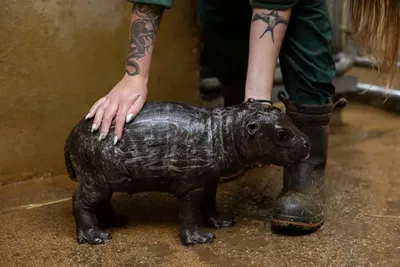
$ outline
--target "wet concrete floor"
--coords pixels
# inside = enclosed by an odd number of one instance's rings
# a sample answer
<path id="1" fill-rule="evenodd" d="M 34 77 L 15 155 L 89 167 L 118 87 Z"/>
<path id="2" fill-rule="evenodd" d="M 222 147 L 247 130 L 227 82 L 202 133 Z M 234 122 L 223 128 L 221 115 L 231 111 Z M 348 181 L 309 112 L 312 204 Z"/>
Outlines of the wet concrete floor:
<path id="1" fill-rule="evenodd" d="M 268 224 L 272 202 L 282 188 L 281 167 L 269 166 L 252 170 L 239 179 L 220 186 L 218 204 L 220 211 L 232 211 L 236 217 L 236 225 L 232 228 L 213 231 L 218 236 L 213 244 L 193 247 L 182 247 L 177 237 L 177 216 L 175 199 L 165 194 L 159 193 L 140 194 L 132 196 L 120 193 L 112 198 L 116 210 L 130 218 L 129 225 L 119 229 L 110 229 L 114 239 L 108 244 L 94 246 L 76 244 L 70 198 L 78 184 L 71 182 L 67 176 L 61 176 L 29 181 L 0 187 L 0 267 L 17 266 L 117 266 L 122 267 L 173 266 L 186 267 L 207 266 L 327 266 L 377 266 L 394 267 L 400 266 L 400 180 L 399 176 L 400 140 L 400 121 L 398 116 L 370 107 L 351 104 L 343 113 L 344 125 L 332 127 L 327 174 L 327 213 L 325 225 L 316 233 L 305 236 L 281 236 L 271 232 Z"/>

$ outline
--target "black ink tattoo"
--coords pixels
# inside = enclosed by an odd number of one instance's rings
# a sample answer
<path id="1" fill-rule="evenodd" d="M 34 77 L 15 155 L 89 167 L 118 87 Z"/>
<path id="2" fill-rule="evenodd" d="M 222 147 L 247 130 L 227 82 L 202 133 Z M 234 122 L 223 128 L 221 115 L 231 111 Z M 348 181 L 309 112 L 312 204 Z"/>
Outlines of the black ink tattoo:
<path id="1" fill-rule="evenodd" d="M 256 21 L 261 20 L 267 24 L 267 27 L 263 33 L 260 37 L 260 40 L 267 32 L 271 32 L 272 41 L 274 42 L 274 30 L 277 25 L 280 24 L 288 25 L 288 20 L 284 19 L 283 17 L 279 15 L 278 11 L 273 10 L 275 11 L 272 11 L 268 14 L 263 12 L 255 14 L 252 20 L 252 23 Z"/>
<path id="2" fill-rule="evenodd" d="M 129 43 L 129 47 L 126 65 L 126 73 L 131 76 L 134 76 L 140 74 L 140 68 L 137 60 L 144 57 L 149 50 L 153 45 L 155 40 L 157 31 L 161 20 L 164 9 L 160 6 L 156 5 L 140 4 L 135 4 L 132 11 L 138 18 L 134 20 L 131 26 L 131 35 Z"/>

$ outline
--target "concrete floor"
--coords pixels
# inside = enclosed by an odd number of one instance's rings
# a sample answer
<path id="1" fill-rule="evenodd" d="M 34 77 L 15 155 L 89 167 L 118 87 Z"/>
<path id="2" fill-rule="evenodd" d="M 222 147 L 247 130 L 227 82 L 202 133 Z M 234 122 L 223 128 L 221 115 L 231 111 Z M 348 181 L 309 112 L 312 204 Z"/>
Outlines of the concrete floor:
<path id="1" fill-rule="evenodd" d="M 114 239 L 108 244 L 94 246 L 76 244 L 70 198 L 77 185 L 64 176 L 39 179 L 0 187 L 0 263 L 0 267 L 17 266 L 117 266 L 121 267 L 168 266 L 190 267 L 203 266 L 308 266 L 373 266 L 396 267 L 400 265 L 400 182 L 398 166 L 400 155 L 400 120 L 397 116 L 369 107 L 352 104 L 343 113 L 344 125 L 332 127 L 326 189 L 328 210 L 324 227 L 312 235 L 291 237 L 277 235 L 271 232 L 268 224 L 272 202 L 281 188 L 281 168 L 272 166 L 251 170 L 244 177 L 220 186 L 218 203 L 219 209 L 234 212 L 237 223 L 233 228 L 213 231 L 218 236 L 213 244 L 193 247 L 182 247 L 177 238 L 177 225 L 176 201 L 171 197 L 161 193 L 142 194 L 131 196 L 123 194 L 113 196 L 113 203 L 116 210 L 130 218 L 129 225 L 119 229 L 110 229 Z"/>

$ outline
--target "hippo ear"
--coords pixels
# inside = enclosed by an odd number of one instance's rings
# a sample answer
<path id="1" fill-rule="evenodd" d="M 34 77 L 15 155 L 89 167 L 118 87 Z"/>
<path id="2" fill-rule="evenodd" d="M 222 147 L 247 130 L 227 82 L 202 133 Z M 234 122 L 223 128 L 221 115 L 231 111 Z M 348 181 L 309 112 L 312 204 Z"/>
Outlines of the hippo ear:
<path id="1" fill-rule="evenodd" d="M 253 135 L 259 130 L 260 126 L 259 124 L 253 121 L 253 122 L 248 123 L 246 127 L 247 131 L 250 135 Z"/>

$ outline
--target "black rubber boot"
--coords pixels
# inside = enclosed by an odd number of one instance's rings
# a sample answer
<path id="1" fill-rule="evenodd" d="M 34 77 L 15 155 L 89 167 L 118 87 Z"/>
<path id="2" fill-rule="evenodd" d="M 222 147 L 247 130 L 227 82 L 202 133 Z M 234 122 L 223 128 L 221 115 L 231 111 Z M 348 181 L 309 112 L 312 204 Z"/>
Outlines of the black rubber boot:
<path id="1" fill-rule="evenodd" d="M 279 94 L 279 99 L 286 105 L 286 113 L 292 120 L 300 130 L 310 137 L 311 141 L 311 149 L 309 158 L 299 163 L 289 167 L 285 167 L 283 177 L 284 182 L 283 190 L 276 200 L 273 208 L 271 225 L 274 230 L 291 234 L 299 234 L 312 232 L 320 228 L 324 221 L 324 203 L 325 201 L 323 192 L 325 169 L 327 158 L 329 128 L 329 124 L 332 112 L 338 108 L 344 108 L 347 104 L 346 100 L 342 98 L 333 101 L 329 100 L 327 104 L 323 105 L 296 105 L 287 100 L 283 94 Z"/>

